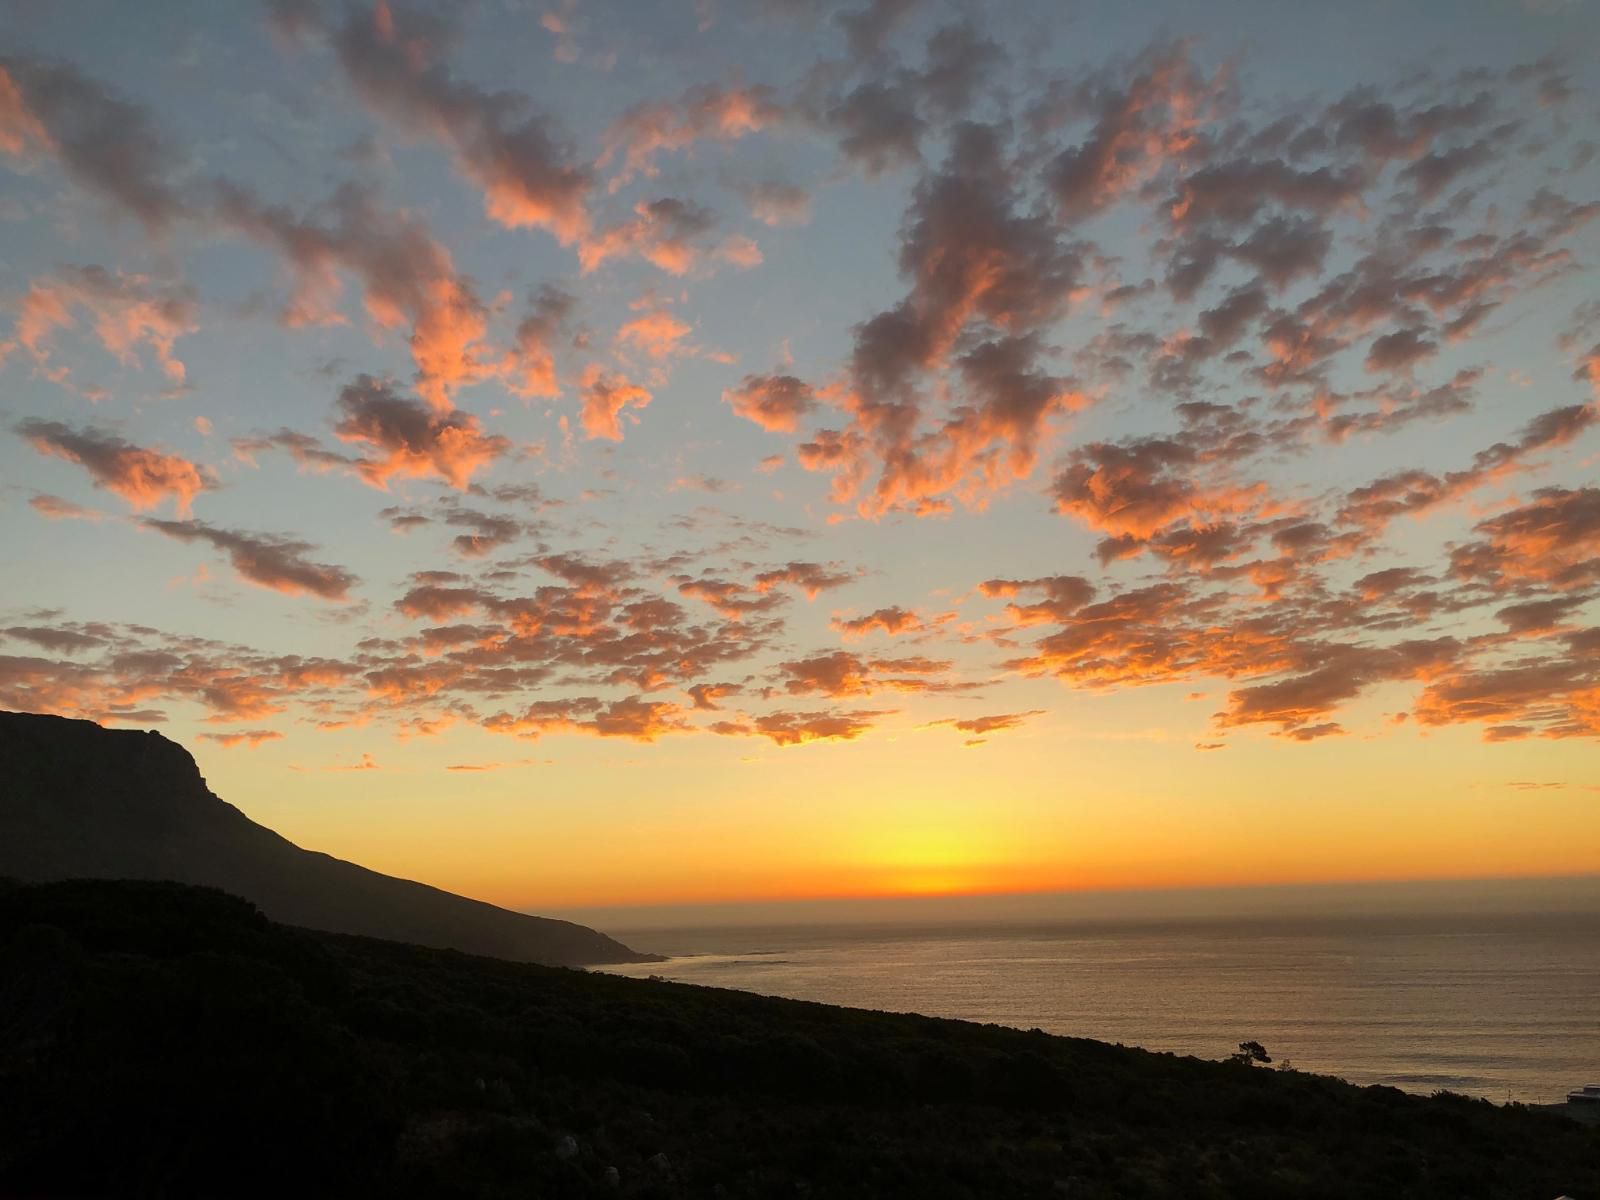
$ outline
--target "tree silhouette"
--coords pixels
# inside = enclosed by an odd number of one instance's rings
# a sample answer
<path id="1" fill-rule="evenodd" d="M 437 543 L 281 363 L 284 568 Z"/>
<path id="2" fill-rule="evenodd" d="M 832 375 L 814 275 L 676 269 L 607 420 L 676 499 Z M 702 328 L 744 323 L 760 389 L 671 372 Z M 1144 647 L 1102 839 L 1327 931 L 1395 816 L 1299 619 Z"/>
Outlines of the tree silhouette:
<path id="1" fill-rule="evenodd" d="M 1273 1060 L 1259 1041 L 1251 1040 L 1239 1043 L 1239 1049 L 1231 1056 L 1231 1060 L 1247 1066 L 1255 1063 L 1270 1064 Z"/>

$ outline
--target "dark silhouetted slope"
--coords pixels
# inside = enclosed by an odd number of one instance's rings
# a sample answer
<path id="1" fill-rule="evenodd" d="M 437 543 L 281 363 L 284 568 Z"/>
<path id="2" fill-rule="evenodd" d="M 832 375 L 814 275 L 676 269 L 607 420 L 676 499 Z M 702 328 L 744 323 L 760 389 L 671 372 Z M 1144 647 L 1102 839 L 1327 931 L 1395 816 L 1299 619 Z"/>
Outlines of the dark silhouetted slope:
<path id="1" fill-rule="evenodd" d="M 847 1009 L 688 985 L 568 971 L 274 925 L 240 899 L 175 883 L 84 881 L 0 888 L 0 1196 L 114 1195 L 476 1197 L 832 1198 L 1205 1198 L 1209 1200 L 1600 1197 L 1600 1133 L 1561 1117 L 1445 1095 L 1428 1098 L 1295 1072 L 1186 1058 L 993 1026 Z"/>
<path id="2" fill-rule="evenodd" d="M 0 875 L 32 883 L 80 877 L 168 880 L 214 886 L 250 900 L 272 919 L 315 929 L 372 936 L 516 960 L 563 966 L 650 960 L 586 926 L 517 913 L 297 847 L 212 794 L 186 749 L 154 732 L 105 729 L 93 722 L 30 714 L 0 712 Z"/>

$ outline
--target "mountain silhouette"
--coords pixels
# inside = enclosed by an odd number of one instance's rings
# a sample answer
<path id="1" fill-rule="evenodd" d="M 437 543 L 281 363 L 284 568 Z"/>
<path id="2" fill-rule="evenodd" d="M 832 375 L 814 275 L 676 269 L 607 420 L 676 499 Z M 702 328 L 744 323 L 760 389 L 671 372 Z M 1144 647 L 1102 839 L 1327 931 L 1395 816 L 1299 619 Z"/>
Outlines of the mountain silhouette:
<path id="1" fill-rule="evenodd" d="M 107 729 L 93 722 L 38 714 L 0 713 L 0 876 L 35 883 L 82 877 L 167 880 L 218 887 L 253 902 L 272 920 L 331 932 L 357 934 L 520 961 L 566 966 L 655 960 L 595 931 L 574 923 L 521 914 L 298 847 L 211 793 L 190 753 L 156 732 Z"/>

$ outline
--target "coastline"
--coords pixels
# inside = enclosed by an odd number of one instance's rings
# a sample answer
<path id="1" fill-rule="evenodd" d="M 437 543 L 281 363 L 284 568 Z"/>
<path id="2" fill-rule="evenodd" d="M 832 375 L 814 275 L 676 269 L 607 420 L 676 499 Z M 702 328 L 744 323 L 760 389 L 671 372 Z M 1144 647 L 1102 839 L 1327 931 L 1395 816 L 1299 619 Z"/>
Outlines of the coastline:
<path id="1" fill-rule="evenodd" d="M 1600 1020 L 1600 1003 L 1582 985 L 1600 963 L 1588 921 L 1459 914 L 1422 918 L 1194 925 L 873 928 L 820 926 L 618 931 L 633 944 L 670 954 L 666 963 L 616 969 L 615 973 L 857 1008 L 912 1013 L 1087 1038 L 1202 1059 L 1224 1059 L 1242 1039 L 1258 1040 L 1296 1069 L 1425 1096 L 1443 1092 L 1549 1110 L 1594 1072 L 1583 1052 Z"/>

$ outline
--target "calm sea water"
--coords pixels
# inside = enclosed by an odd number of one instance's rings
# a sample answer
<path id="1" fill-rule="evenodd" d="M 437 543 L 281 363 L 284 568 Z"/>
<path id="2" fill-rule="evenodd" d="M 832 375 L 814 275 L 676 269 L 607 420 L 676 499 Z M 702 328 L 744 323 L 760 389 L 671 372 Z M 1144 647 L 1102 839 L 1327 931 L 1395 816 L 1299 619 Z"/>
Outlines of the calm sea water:
<path id="1" fill-rule="evenodd" d="M 1249 1038 L 1298 1068 L 1425 1093 L 1442 1088 L 1500 1101 L 1557 1102 L 1571 1086 L 1600 1080 L 1600 916 L 1571 915 L 1313 919 L 1092 925 L 782 926 L 611 931 L 634 947 L 675 956 L 665 963 L 613 968 L 623 973 L 859 1007 L 914 1012 L 1023 1027 L 1218 1059 Z"/>

